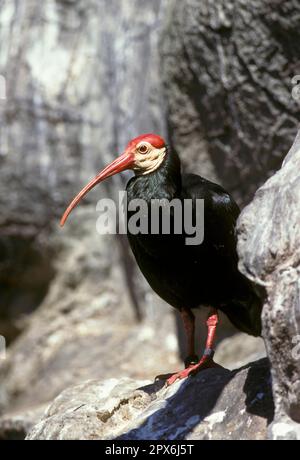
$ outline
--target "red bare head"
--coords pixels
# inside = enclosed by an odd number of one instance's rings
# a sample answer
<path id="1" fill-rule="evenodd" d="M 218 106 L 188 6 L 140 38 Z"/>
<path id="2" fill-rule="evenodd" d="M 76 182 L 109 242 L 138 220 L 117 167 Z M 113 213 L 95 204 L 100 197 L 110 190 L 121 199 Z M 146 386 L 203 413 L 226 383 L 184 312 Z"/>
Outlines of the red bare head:
<path id="1" fill-rule="evenodd" d="M 143 134 L 131 140 L 128 144 L 123 154 L 117 158 L 105 168 L 79 192 L 70 204 L 62 216 L 60 224 L 63 226 L 70 213 L 85 195 L 96 185 L 107 178 L 128 169 L 134 170 L 136 174 L 147 174 L 152 172 L 160 166 L 166 155 L 166 144 L 163 138 L 158 135 L 150 133 Z"/>
<path id="2" fill-rule="evenodd" d="M 153 146 L 154 147 L 159 149 L 165 147 L 166 144 L 164 140 L 161 136 L 151 133 L 146 133 L 148 134 L 143 134 L 136 137 L 131 140 L 128 144 L 126 148 L 127 151 L 127 149 L 131 149 L 135 147 L 140 143 L 142 142 L 146 142 Z"/>

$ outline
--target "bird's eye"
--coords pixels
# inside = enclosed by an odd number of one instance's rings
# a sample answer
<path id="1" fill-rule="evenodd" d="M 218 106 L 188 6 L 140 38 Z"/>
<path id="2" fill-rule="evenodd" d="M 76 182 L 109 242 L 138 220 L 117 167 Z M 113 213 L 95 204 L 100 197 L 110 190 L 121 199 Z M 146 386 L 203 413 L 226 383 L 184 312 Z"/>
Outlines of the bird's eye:
<path id="1" fill-rule="evenodd" d="M 148 151 L 148 146 L 144 144 L 140 145 L 142 146 L 139 146 L 138 150 L 139 152 L 144 154 L 145 153 Z"/>

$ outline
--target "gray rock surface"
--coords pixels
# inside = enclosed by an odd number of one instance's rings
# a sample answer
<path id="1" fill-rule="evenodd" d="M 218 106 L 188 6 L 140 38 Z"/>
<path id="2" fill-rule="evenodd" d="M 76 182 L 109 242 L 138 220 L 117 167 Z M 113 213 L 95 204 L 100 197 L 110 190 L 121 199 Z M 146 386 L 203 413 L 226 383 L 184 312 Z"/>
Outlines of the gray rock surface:
<path id="1" fill-rule="evenodd" d="M 221 181 L 240 203 L 248 202 L 261 184 L 278 169 L 295 135 L 299 118 L 299 101 L 292 97 L 293 85 L 290 78 L 299 74 L 299 47 L 300 31 L 298 25 L 300 5 L 297 1 L 284 2 L 269 0 L 201 0 L 174 1 L 162 42 L 162 65 L 168 116 L 170 142 L 183 157 L 188 165 L 192 163 L 203 176 Z"/>
<path id="2" fill-rule="evenodd" d="M 30 432 L 27 439 L 33 440 L 60 439 L 111 439 L 134 440 L 140 439 L 161 440 L 170 440 L 183 439 L 187 440 L 210 439 L 265 439 L 267 434 L 267 424 L 272 420 L 273 410 L 269 371 L 267 360 L 260 360 L 233 373 L 223 368 L 206 370 L 193 377 L 179 382 L 168 388 L 163 387 L 162 381 L 146 385 L 142 381 L 138 382 L 129 379 L 100 381 L 89 381 L 68 389 L 59 395 L 47 410 L 43 418 Z"/>
<path id="3" fill-rule="evenodd" d="M 50 0 L 44 4 L 37 0 L 4 0 L 0 8 L 0 74 L 6 78 L 6 100 L 0 100 L 0 294 L 0 330 L 10 342 L 25 326 L 24 317 L 40 305 L 55 277 L 58 248 L 53 246 L 52 236 L 58 233 L 57 222 L 67 203 L 86 181 L 121 151 L 130 138 L 144 131 L 156 131 L 164 133 L 164 118 L 161 104 L 157 49 L 158 31 L 166 3 L 159 0 L 138 2 L 134 1 L 79 0 L 75 2 Z M 131 290 L 135 279 L 139 279 L 135 273 L 126 247 L 117 240 L 122 255 L 121 262 Z M 85 201 L 95 207 L 99 191 L 94 191 Z M 113 196 L 112 182 L 102 187 L 107 196 Z M 119 187 L 124 183 L 125 177 L 115 180 Z M 136 308 L 139 289 L 133 294 Z M 96 231 L 94 223 L 89 231 Z M 102 254 L 98 253 L 99 265 Z"/>
<path id="4" fill-rule="evenodd" d="M 299 286 L 300 266 L 300 232 L 299 228 L 300 216 L 300 163 L 299 132 L 294 144 L 287 156 L 282 168 L 259 189 L 250 205 L 246 207 L 239 219 L 238 225 L 240 265 L 241 270 L 250 278 L 263 288 L 265 293 L 265 303 L 263 311 L 263 334 L 272 367 L 273 387 L 276 411 L 274 423 L 270 430 L 270 438 L 277 439 L 283 437 L 287 437 L 300 439 L 300 296 Z"/>
<path id="5" fill-rule="evenodd" d="M 0 365 L 0 412 L 15 410 L 21 411 L 40 403 L 51 401 L 62 389 L 83 379 L 111 377 L 121 374 L 134 378 L 149 377 L 178 367 L 176 337 L 178 328 L 168 307 L 150 292 L 132 261 L 126 241 L 98 235 L 95 229 L 96 218 L 95 207 L 98 198 L 115 195 L 116 187 L 122 188 L 127 177 L 106 182 L 88 197 L 62 230 L 58 226 L 58 220 L 64 208 L 76 191 L 105 164 L 121 151 L 128 139 L 141 132 L 151 130 L 166 133 L 158 49 L 159 31 L 169 3 L 158 0 L 149 2 L 80 0 L 73 3 L 51 0 L 44 5 L 34 0 L 12 2 L 8 0 L 0 4 L 0 73 L 6 77 L 6 101 L 0 100 L 0 331 L 6 338 L 9 346 L 6 362 Z M 227 321 L 220 338 L 233 332 Z M 135 319 L 144 317 L 144 323 L 139 327 Z M 204 326 L 198 330 L 205 336 Z"/>
<path id="6" fill-rule="evenodd" d="M 143 131 L 164 132 L 157 50 L 158 32 L 166 2 L 156 1 L 133 1 L 79 0 L 75 2 L 25 0 L 5 1 L 0 6 L 0 73 L 6 77 L 6 100 L 0 100 L 0 331 L 12 343 L 7 352 L 7 359 L 0 367 L 0 410 L 22 410 L 52 399 L 64 388 L 83 379 L 112 377 L 120 374 L 139 378 L 142 361 L 144 378 L 178 365 L 175 324 L 169 308 L 151 294 L 137 271 L 123 239 L 97 235 L 95 226 L 98 215 L 95 211 L 96 202 L 101 197 L 114 196 L 115 185 L 122 188 L 127 176 L 106 183 L 87 198 L 63 230 L 58 227 L 59 218 L 67 203 L 86 181 L 122 150 L 129 139 Z M 158 323 L 163 328 L 158 332 L 159 348 L 154 339 Z M 137 320 L 142 314 L 145 321 L 138 327 Z"/>
<path id="7" fill-rule="evenodd" d="M 142 323 L 136 323 L 125 286 L 125 282 L 119 269 L 119 253 L 109 234 L 101 238 L 95 230 L 93 234 L 90 229 L 94 227 L 93 212 L 86 207 L 78 210 L 76 221 L 71 222 L 66 232 L 61 232 L 53 246 L 58 244 L 62 246 L 56 260 L 56 279 L 39 309 L 31 317 L 27 328 L 23 333 L 8 349 L 7 356 L 0 368 L 1 387 L 0 392 L 4 406 L 9 410 L 20 411 L 44 402 L 50 401 L 67 386 L 91 378 L 104 378 L 124 376 L 135 378 L 151 378 L 165 370 L 176 368 L 180 365 L 177 355 L 178 350 L 174 320 L 167 305 L 162 308 L 155 298 L 148 299 L 149 305 Z"/>
<path id="8" fill-rule="evenodd" d="M 37 406 L 36 408 L 28 409 L 22 413 L 9 413 L 0 417 L 0 440 L 24 440 L 27 434 L 39 421 L 42 417 L 47 407 L 48 406 L 43 405 L 41 406 Z"/>
<path id="9" fill-rule="evenodd" d="M 144 131 L 156 131 L 169 136 L 170 143 L 179 151 L 187 169 L 223 183 L 241 203 L 247 202 L 261 183 L 278 168 L 294 136 L 300 104 L 291 97 L 291 76 L 298 74 L 299 6 L 297 2 L 202 0 L 167 1 L 157 0 L 82 0 L 72 1 L 2 0 L 0 8 L 0 73 L 6 77 L 8 99 L 0 101 L 0 331 L 11 342 L 5 363 L 0 366 L 0 412 L 10 411 L 0 419 L 1 437 L 23 437 L 38 418 L 40 405 L 49 402 L 67 387 L 91 378 L 97 380 L 85 387 L 88 401 L 91 390 L 94 407 L 102 406 L 96 400 L 103 390 L 100 381 L 109 377 L 144 379 L 178 367 L 176 329 L 170 310 L 150 293 L 136 270 L 123 239 L 100 237 L 95 230 L 95 203 L 101 196 L 115 196 L 115 187 L 123 186 L 127 176 L 113 179 L 91 193 L 62 232 L 58 227 L 58 218 L 71 197 L 97 171 L 120 152 L 129 138 Z M 283 169 L 258 192 L 253 203 L 244 213 L 240 225 L 241 270 L 266 289 L 265 334 L 272 363 L 276 406 L 275 423 L 270 427 L 271 438 L 296 437 L 299 423 L 299 361 L 289 353 L 298 343 L 299 291 L 296 284 L 299 278 L 298 187 L 299 154 L 290 152 Z M 266 437 L 266 412 L 254 415 L 242 406 L 241 389 L 252 369 L 240 372 L 227 382 L 228 371 L 220 371 L 220 382 L 226 382 L 227 399 L 214 401 L 217 409 L 204 409 L 201 424 L 187 408 L 186 433 L 199 438 L 223 436 L 221 419 L 225 410 L 229 427 L 224 436 Z M 261 342 L 248 342 L 240 335 L 218 351 L 219 361 L 233 368 L 264 353 Z M 160 408 L 167 393 L 175 412 L 176 394 L 154 387 L 150 391 Z M 102 433 L 100 426 L 76 427 L 79 436 Z M 57 434 L 54 422 L 65 416 L 63 411 L 53 412 L 53 424 L 45 436 Z M 66 400 L 77 404 L 77 390 L 66 390 Z M 230 396 L 236 391 L 241 397 L 230 410 Z M 165 413 L 158 412 L 157 433 L 158 437 Z M 173 427 L 168 436 L 189 436 Z M 75 435 L 75 427 L 70 428 L 68 420 L 64 436 Z M 142 432 L 127 420 L 133 437 Z M 193 393 L 192 381 L 180 385 Z M 133 379 L 127 389 L 130 396 L 136 385 Z M 150 403 L 142 391 L 145 411 Z M 79 408 L 78 421 L 87 419 Z M 162 26 L 165 34 L 159 44 L 159 32 Z M 241 427 L 233 421 L 238 413 Z M 139 326 L 136 321 L 141 315 L 144 319 Z M 289 322 L 287 312 L 296 319 Z M 213 377 L 215 371 L 206 371 Z"/>
<path id="10" fill-rule="evenodd" d="M 253 337 L 243 333 L 238 333 L 230 337 L 224 338 L 218 346 L 217 346 L 214 358 L 216 362 L 220 364 L 224 367 L 232 370 L 246 365 L 250 362 L 256 361 L 265 357 L 266 355 L 266 351 L 264 342 L 262 338 Z"/>

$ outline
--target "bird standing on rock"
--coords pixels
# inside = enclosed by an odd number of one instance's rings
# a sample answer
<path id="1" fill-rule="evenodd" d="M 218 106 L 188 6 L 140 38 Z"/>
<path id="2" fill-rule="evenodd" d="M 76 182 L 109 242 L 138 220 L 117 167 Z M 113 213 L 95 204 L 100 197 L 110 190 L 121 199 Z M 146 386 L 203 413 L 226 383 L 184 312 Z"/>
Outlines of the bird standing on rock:
<path id="1" fill-rule="evenodd" d="M 74 199 L 66 210 L 61 220 L 63 226 L 71 211 L 88 192 L 97 184 L 107 178 L 128 169 L 134 170 L 135 175 L 129 181 L 126 188 L 128 207 L 127 220 L 134 214 L 130 207 L 130 202 L 137 199 L 146 201 L 150 229 L 151 223 L 150 207 L 154 200 L 179 200 L 183 205 L 187 199 L 192 203 L 192 216 L 195 223 L 197 210 L 196 206 L 197 200 L 204 200 L 204 238 L 200 245 L 186 244 L 187 232 L 183 228 L 181 234 L 175 231 L 176 224 L 174 213 L 170 207 L 170 233 L 163 232 L 161 223 L 157 233 L 128 232 L 128 239 L 135 258 L 143 274 L 154 291 L 169 304 L 178 309 L 181 315 L 186 333 L 188 346 L 188 356 L 185 361 L 185 369 L 170 376 L 166 381 L 169 385 L 202 369 L 217 366 L 213 359 L 213 349 L 219 309 L 226 314 L 235 327 L 242 331 L 258 337 L 261 332 L 261 313 L 262 305 L 251 284 L 237 269 L 238 258 L 236 248 L 235 224 L 240 211 L 232 197 L 220 186 L 194 174 L 182 174 L 180 161 L 178 155 L 169 149 L 162 137 L 150 133 L 138 136 L 129 142 L 123 154 L 101 171 Z M 192 310 L 202 306 L 209 307 L 207 323 L 208 332 L 204 353 L 200 361 L 195 352 L 194 340 L 195 320 Z"/>

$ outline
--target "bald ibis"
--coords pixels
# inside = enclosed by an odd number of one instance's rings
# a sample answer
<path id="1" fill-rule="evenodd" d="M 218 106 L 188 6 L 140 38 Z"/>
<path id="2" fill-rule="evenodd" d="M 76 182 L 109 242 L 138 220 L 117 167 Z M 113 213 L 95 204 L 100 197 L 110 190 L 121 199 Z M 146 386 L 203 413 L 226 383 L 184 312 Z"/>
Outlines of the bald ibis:
<path id="1" fill-rule="evenodd" d="M 196 211 L 195 204 L 197 199 L 204 199 L 204 239 L 200 245 L 187 245 L 185 229 L 179 234 L 174 231 L 174 221 L 168 234 L 163 233 L 160 229 L 158 233 L 128 233 L 128 240 L 138 265 L 143 274 L 154 291 L 169 304 L 178 309 L 181 315 L 186 333 L 188 346 L 188 356 L 185 361 L 185 369 L 170 376 L 167 380 L 167 384 L 171 384 L 177 380 L 188 376 L 204 368 L 216 366 L 213 360 L 213 349 L 219 309 L 225 313 L 236 328 L 251 335 L 259 336 L 261 332 L 261 302 L 250 283 L 237 269 L 238 258 L 236 248 L 235 224 L 240 211 L 232 197 L 222 187 L 195 174 L 182 174 L 180 161 L 178 155 L 169 149 L 162 137 L 151 133 L 137 136 L 129 142 L 123 154 L 111 163 L 83 188 L 67 208 L 61 220 L 63 226 L 71 211 L 88 192 L 98 183 L 111 176 L 127 169 L 133 170 L 135 174 L 129 181 L 126 188 L 128 203 L 135 199 L 143 199 L 150 208 L 152 200 L 191 200 L 194 218 Z M 195 353 L 194 342 L 195 321 L 192 310 L 201 306 L 209 307 L 207 323 L 208 332 L 204 353 L 200 361 Z M 128 209 L 127 220 L 132 216 L 132 212 Z"/>

